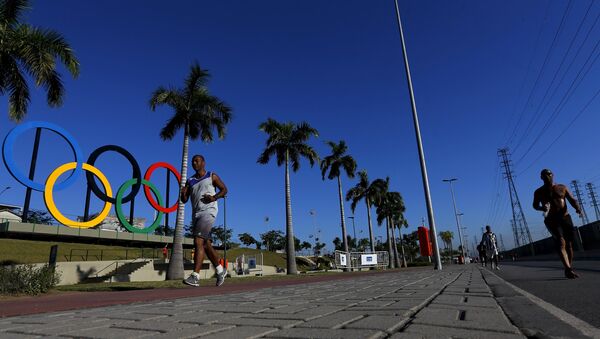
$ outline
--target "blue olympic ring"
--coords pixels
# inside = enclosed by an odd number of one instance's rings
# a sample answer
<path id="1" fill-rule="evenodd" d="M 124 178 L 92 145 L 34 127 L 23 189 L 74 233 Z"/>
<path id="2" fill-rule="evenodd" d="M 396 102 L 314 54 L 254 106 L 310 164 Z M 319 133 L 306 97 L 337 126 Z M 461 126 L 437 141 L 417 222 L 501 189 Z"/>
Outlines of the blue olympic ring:
<path id="1" fill-rule="evenodd" d="M 76 167 L 71 175 L 66 180 L 55 186 L 55 190 L 61 190 L 66 188 L 73 184 L 80 174 L 82 170 L 82 153 L 79 145 L 71 134 L 61 127 L 51 123 L 40 121 L 32 121 L 18 126 L 9 132 L 3 143 L 3 159 L 8 170 L 16 180 L 25 186 L 41 192 L 45 191 L 45 184 L 32 181 L 25 174 L 21 172 L 15 164 L 13 158 L 13 147 L 17 137 L 27 130 L 34 128 L 41 128 L 53 131 L 67 141 L 75 157 Z"/>

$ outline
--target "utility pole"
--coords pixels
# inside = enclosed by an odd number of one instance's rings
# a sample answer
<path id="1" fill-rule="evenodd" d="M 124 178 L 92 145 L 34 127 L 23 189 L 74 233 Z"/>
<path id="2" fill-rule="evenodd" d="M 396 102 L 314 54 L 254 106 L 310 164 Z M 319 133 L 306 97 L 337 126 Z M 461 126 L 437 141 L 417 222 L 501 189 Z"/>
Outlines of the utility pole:
<path id="1" fill-rule="evenodd" d="M 588 183 L 587 182 L 586 187 L 588 191 L 588 195 L 591 201 L 591 205 L 594 207 L 596 218 L 596 220 L 600 220 L 600 210 L 598 206 L 598 201 L 597 203 L 598 198 L 595 192 L 595 188 L 593 184 L 592 183 Z"/>
<path id="2" fill-rule="evenodd" d="M 498 154 L 501 160 L 501 164 L 504 169 L 504 175 L 507 180 L 509 188 L 509 193 L 513 217 L 512 221 L 513 225 L 513 231 L 515 239 L 515 248 L 529 244 L 531 255 L 535 255 L 532 238 L 514 183 L 514 176 L 511 167 L 511 162 L 509 158 L 508 148 L 498 149 Z"/>
<path id="3" fill-rule="evenodd" d="M 454 192 L 453 187 L 453 182 L 459 179 L 456 178 L 453 178 L 449 179 L 445 179 L 441 180 L 444 182 L 448 182 L 450 184 L 450 188 L 452 200 L 454 211 L 456 221 L 459 237 L 461 248 L 461 255 L 464 257 L 462 258 L 466 257 L 464 244 L 461 227 L 459 218 L 460 214 L 457 211 Z"/>
<path id="4" fill-rule="evenodd" d="M 582 221 L 582 225 L 585 225 L 589 223 L 589 221 L 587 217 L 587 214 L 584 207 L 584 201 L 580 190 L 579 181 L 577 180 L 572 180 L 571 182 L 571 186 L 574 192 L 580 206 L 581 210 L 581 212 L 580 217 Z"/>
<path id="5" fill-rule="evenodd" d="M 399 8 L 397 0 L 395 0 L 395 6 L 397 22 L 399 31 L 402 49 L 409 94 L 410 96 L 416 140 L 418 148 L 423 186 L 429 222 L 431 238 L 433 244 L 435 263 L 434 269 L 438 270 L 442 270 L 442 266 L 437 237 L 437 233 L 434 216 L 432 204 L 425 158 L 422 142 L 418 117 L 412 82 L 404 37 Z"/>

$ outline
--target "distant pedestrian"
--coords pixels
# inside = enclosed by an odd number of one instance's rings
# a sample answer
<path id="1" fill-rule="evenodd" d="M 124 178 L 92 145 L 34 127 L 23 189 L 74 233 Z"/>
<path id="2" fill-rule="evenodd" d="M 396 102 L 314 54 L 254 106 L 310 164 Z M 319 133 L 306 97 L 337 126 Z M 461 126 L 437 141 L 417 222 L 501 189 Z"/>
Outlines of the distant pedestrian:
<path id="1" fill-rule="evenodd" d="M 189 277 L 184 280 L 184 283 L 193 286 L 199 286 L 199 274 L 204 260 L 205 252 L 213 265 L 216 269 L 216 286 L 222 285 L 226 276 L 227 272 L 220 263 L 218 256 L 212 245 L 211 235 L 211 231 L 218 212 L 217 199 L 225 197 L 228 191 L 225 185 L 218 175 L 205 169 L 205 160 L 203 156 L 199 155 L 195 155 L 192 159 L 192 166 L 196 173 L 188 179 L 185 186 L 181 192 L 181 202 L 186 203 L 191 196 L 192 210 L 192 220 L 194 240 L 194 270 Z M 219 190 L 218 194 L 215 189 Z"/>
<path id="2" fill-rule="evenodd" d="M 489 261 L 490 263 L 490 268 L 493 269 L 499 270 L 498 259 L 498 248 L 497 243 L 496 236 L 491 230 L 491 228 L 488 224 L 486 227 L 486 231 L 483 235 L 480 245 L 484 248 L 486 258 L 486 262 Z"/>
<path id="3" fill-rule="evenodd" d="M 581 214 L 581 209 L 577 201 L 565 185 L 559 184 L 554 184 L 553 173 L 548 169 L 541 170 L 541 179 L 545 183 L 534 192 L 533 208 L 544 213 L 544 223 L 554 239 L 559 256 L 565 270 L 565 276 L 570 279 L 580 277 L 574 271 L 572 266 L 573 256 L 573 242 L 575 229 L 570 214 L 568 213 L 566 199 L 575 210 L 577 214 Z"/>
<path id="4" fill-rule="evenodd" d="M 165 261 L 167 260 L 168 256 L 168 251 L 167 246 L 169 245 L 165 245 L 162 250 L 163 257 Z"/>
<path id="5" fill-rule="evenodd" d="M 483 267 L 487 265 L 486 260 L 486 255 L 484 246 L 481 243 L 477 245 L 478 257 L 479 255 L 479 261 L 481 262 L 481 266 Z"/>

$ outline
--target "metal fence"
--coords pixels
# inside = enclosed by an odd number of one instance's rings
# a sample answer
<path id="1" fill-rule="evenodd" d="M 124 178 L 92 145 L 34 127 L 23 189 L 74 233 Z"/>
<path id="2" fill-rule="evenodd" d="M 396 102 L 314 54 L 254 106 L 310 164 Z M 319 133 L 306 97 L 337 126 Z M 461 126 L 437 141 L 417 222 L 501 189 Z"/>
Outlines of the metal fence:
<path id="1" fill-rule="evenodd" d="M 241 275 L 251 275 L 249 274 L 258 275 L 262 275 L 264 262 L 262 253 L 248 255 L 244 254 L 235 258 L 234 267 L 236 274 Z"/>
<path id="2" fill-rule="evenodd" d="M 367 252 L 345 252 L 335 250 L 335 262 L 336 268 L 375 268 L 387 268 L 389 264 L 389 253 L 385 251 Z"/>

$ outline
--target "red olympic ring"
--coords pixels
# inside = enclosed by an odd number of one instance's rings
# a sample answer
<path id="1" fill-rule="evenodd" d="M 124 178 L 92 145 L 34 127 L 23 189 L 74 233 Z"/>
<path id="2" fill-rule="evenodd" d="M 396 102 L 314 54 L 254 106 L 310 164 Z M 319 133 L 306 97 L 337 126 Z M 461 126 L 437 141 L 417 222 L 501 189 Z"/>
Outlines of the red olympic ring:
<path id="1" fill-rule="evenodd" d="M 149 167 L 145 173 L 144 178 L 145 180 L 149 181 L 152 174 L 155 170 L 159 168 L 163 168 L 167 169 L 176 176 L 179 184 L 181 184 L 181 176 L 175 167 L 168 163 L 164 162 L 158 162 L 153 164 Z M 178 198 L 174 205 L 168 208 L 160 206 L 156 201 L 150 191 L 150 187 L 144 184 L 144 192 L 147 199 L 152 207 L 161 212 L 166 213 L 170 213 L 176 210 L 178 206 Z"/>

